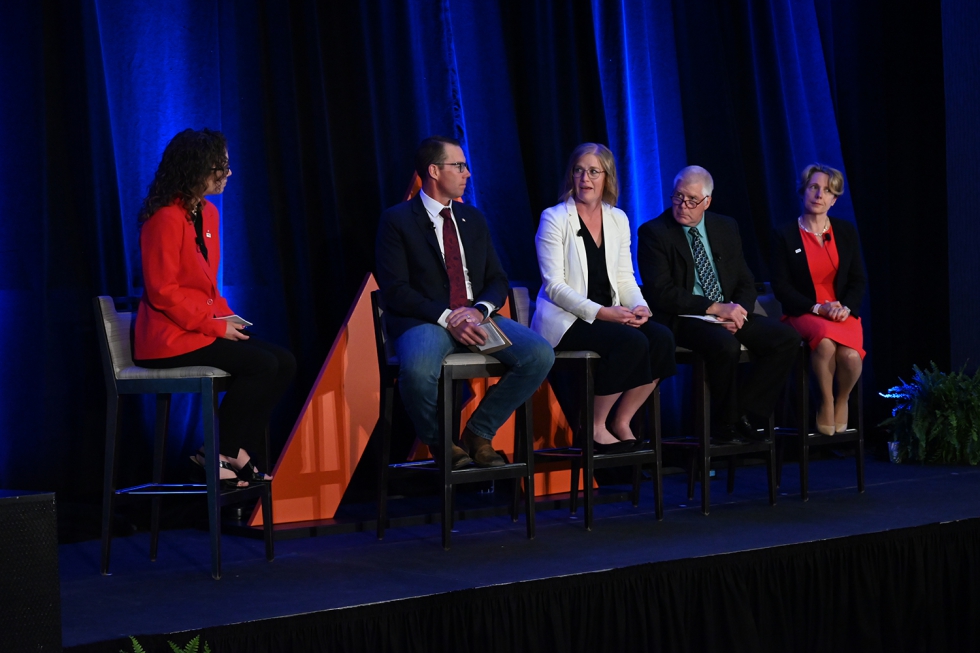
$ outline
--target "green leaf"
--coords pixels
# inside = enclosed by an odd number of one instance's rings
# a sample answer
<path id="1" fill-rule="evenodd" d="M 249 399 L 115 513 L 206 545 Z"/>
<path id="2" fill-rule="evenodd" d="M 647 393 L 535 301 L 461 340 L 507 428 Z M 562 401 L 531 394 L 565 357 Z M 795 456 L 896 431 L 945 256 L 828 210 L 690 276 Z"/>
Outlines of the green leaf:
<path id="1" fill-rule="evenodd" d="M 186 646 L 182 648 L 170 640 L 167 642 L 171 649 L 175 653 L 198 653 L 200 635 L 197 635 L 188 642 Z"/>
<path id="2" fill-rule="evenodd" d="M 133 648 L 133 653 L 146 653 L 143 649 L 138 642 L 135 637 L 131 636 L 129 638 L 131 641 Z M 127 652 L 121 651 L 119 653 L 125 653 Z"/>
<path id="3" fill-rule="evenodd" d="M 907 382 L 900 378 L 900 383 L 880 395 L 895 401 L 891 416 L 879 424 L 888 429 L 900 444 L 901 458 L 926 463 L 967 463 L 973 465 L 980 463 L 980 372 L 971 377 L 964 373 L 964 368 L 946 375 L 939 368 L 933 361 L 925 371 L 914 365 L 912 381 Z"/>

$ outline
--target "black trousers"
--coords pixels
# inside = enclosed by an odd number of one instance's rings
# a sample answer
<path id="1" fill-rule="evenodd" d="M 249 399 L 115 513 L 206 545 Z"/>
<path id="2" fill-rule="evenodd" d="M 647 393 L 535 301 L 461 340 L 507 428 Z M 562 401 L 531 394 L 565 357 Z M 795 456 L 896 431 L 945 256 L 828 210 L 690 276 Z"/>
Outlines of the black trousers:
<path id="1" fill-rule="evenodd" d="M 279 346 L 251 336 L 247 341 L 236 341 L 220 338 L 206 347 L 174 357 L 134 361 L 138 366 L 157 369 L 191 366 L 210 366 L 222 369 L 232 375 L 229 386 L 219 407 L 220 454 L 234 458 L 241 447 L 255 457 L 256 464 L 262 469 L 267 469 L 269 461 L 264 460 L 266 430 L 273 410 L 295 374 L 296 362 L 292 353 Z"/>
<path id="2" fill-rule="evenodd" d="M 596 366 L 594 393 L 601 396 L 615 394 L 650 383 L 656 378 L 663 379 L 676 373 L 674 338 L 669 328 L 650 319 L 638 328 L 597 319 L 591 324 L 578 318 L 568 329 L 556 347 L 556 351 L 591 350 L 602 356 Z"/>
<path id="3" fill-rule="evenodd" d="M 743 327 L 733 334 L 722 326 L 691 318 L 675 317 L 674 332 L 677 345 L 694 351 L 705 359 L 712 404 L 711 412 L 713 425 L 719 426 L 731 424 L 741 415 L 747 415 L 757 420 L 766 419 L 772 413 L 781 388 L 787 379 L 801 343 L 799 334 L 787 324 L 776 319 L 751 313 Z M 745 382 L 738 386 L 738 364 L 743 343 L 752 355 L 751 369 Z"/>

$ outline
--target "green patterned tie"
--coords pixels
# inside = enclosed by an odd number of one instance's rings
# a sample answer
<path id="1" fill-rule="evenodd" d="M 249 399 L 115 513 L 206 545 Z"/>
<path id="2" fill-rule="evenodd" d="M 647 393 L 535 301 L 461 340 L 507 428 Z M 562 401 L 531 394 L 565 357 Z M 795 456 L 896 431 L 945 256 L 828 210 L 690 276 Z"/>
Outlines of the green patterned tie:
<path id="1" fill-rule="evenodd" d="M 715 302 L 723 302 L 723 296 L 716 276 L 710 265 L 700 234 L 695 228 L 691 228 L 689 232 L 691 236 L 691 245 L 699 281 L 706 297 Z"/>

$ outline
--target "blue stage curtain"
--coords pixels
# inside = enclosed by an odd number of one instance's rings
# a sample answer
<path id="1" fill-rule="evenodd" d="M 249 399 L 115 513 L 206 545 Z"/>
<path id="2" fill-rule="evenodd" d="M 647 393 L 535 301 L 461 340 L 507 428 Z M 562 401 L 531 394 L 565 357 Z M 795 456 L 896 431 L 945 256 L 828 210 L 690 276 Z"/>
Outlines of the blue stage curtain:
<path id="1" fill-rule="evenodd" d="M 980 258 L 977 253 L 980 236 L 980 226 L 975 213 L 976 195 L 968 190 L 974 187 L 980 173 L 980 132 L 977 128 L 977 108 L 980 104 L 980 41 L 976 38 L 980 28 L 980 6 L 968 0 L 943 0 L 942 5 L 944 51 L 948 178 L 947 191 L 949 214 L 949 253 L 951 353 L 953 367 L 966 366 L 970 373 L 975 373 L 980 365 L 980 340 L 977 336 L 977 325 L 980 321 L 980 287 L 976 282 L 980 275 Z"/>
<path id="2" fill-rule="evenodd" d="M 139 294 L 141 281 L 135 215 L 167 140 L 185 127 L 222 129 L 228 136 L 233 178 L 218 202 L 223 218 L 222 288 L 234 309 L 256 323 L 259 334 L 292 348 L 301 364 L 297 381 L 273 424 L 273 453 L 288 431 L 373 260 L 377 216 L 404 196 L 419 139 L 434 132 L 459 137 L 475 172 L 464 199 L 485 211 L 510 278 L 536 291 L 538 275 L 532 242 L 540 211 L 555 203 L 569 152 L 581 141 L 606 142 L 617 156 L 623 187 L 621 203 L 636 226 L 663 210 L 676 169 L 693 162 L 709 168 L 717 180 L 713 208 L 739 220 L 749 263 L 759 280 L 766 280 L 770 228 L 799 214 L 795 177 L 804 164 L 817 159 L 845 170 L 849 186 L 836 215 L 856 221 L 868 247 L 870 286 L 883 312 L 905 297 L 947 290 L 945 206 L 923 233 L 909 234 L 921 221 L 899 173 L 923 169 L 928 188 L 943 188 L 943 162 L 942 35 L 938 8 L 899 0 L 899 10 L 838 0 L 771 0 L 749 4 L 659 0 L 606 2 L 466 2 L 459 0 L 341 3 L 210 0 L 173 2 L 82 0 L 72 3 L 14 3 L 0 10 L 0 195 L 4 208 L 0 245 L 0 487 L 62 490 L 69 499 L 98 496 L 105 413 L 91 305 L 92 296 Z M 875 332 L 867 349 L 889 353 L 874 369 L 891 380 L 915 362 L 948 362 L 948 317 L 944 308 L 928 324 Z M 172 426 L 174 456 L 188 454 L 198 442 L 196 408 L 183 404 Z M 137 417 L 147 412 L 131 401 L 130 422 L 137 425 L 123 479 L 145 467 L 149 430 Z M 916 244 L 942 265 L 912 272 Z M 687 386 L 674 384 L 673 395 L 687 396 Z"/>

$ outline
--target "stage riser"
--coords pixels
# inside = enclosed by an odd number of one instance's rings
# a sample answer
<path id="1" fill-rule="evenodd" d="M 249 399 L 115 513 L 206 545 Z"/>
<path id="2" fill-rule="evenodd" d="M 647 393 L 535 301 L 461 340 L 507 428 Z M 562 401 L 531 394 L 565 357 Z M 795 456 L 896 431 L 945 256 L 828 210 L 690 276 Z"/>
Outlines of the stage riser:
<path id="1" fill-rule="evenodd" d="M 61 642 L 62 638 L 55 494 L 21 493 L 0 490 L 0 650 L 23 652 L 53 652 L 62 650 Z"/>
<path id="2" fill-rule="evenodd" d="M 447 651 L 549 651 L 597 653 L 603 651 L 749 651 L 754 652 L 923 651 L 975 650 L 980 639 L 980 559 L 980 519 L 708 557 L 657 563 L 609 571 L 505 585 L 203 630 L 202 635 L 215 653 L 238 651 Z M 118 651 L 125 642 L 121 640 L 69 649 L 74 652 Z M 146 636 L 141 642 L 163 645 L 168 636 Z"/>

